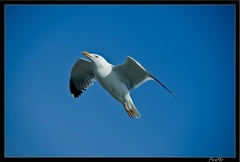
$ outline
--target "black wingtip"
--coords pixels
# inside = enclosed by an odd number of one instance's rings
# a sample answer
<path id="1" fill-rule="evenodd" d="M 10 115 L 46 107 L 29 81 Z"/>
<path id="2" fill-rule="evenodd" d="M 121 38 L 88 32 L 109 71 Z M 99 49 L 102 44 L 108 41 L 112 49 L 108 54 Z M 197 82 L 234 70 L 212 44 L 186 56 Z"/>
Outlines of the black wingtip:
<path id="1" fill-rule="evenodd" d="M 162 84 L 160 83 L 163 87 L 171 93 L 174 97 L 178 98 L 178 96 L 174 93 L 172 92 L 168 89 Z"/>
<path id="2" fill-rule="evenodd" d="M 76 98 L 80 96 L 83 92 L 83 90 L 86 90 L 84 89 L 80 90 L 76 88 L 76 87 L 73 82 L 71 78 L 69 83 L 70 91 L 73 97 Z"/>
<path id="3" fill-rule="evenodd" d="M 172 92 L 173 95 L 177 98 L 178 98 L 178 96 Z"/>
<path id="4" fill-rule="evenodd" d="M 151 77 L 161 85 L 174 96 L 177 98 L 179 97 L 174 93 L 171 91 L 157 79 L 153 76 L 150 74 Z"/>

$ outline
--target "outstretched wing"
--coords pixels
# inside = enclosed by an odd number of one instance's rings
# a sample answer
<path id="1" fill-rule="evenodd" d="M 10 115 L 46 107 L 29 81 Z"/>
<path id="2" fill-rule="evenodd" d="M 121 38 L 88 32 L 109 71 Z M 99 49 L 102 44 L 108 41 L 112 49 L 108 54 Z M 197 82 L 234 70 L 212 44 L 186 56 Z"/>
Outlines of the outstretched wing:
<path id="1" fill-rule="evenodd" d="M 158 80 L 145 69 L 142 65 L 132 58 L 128 56 L 124 64 L 118 65 L 113 67 L 113 71 L 117 73 L 118 74 L 121 81 L 127 86 L 129 90 L 131 90 L 139 86 L 145 82 L 149 80 L 154 80 L 164 87 L 167 90 L 173 95 L 176 97 L 177 97 L 176 95 L 167 88 Z"/>
<path id="2" fill-rule="evenodd" d="M 82 59 L 78 59 L 72 68 L 71 73 L 69 85 L 70 87 L 70 91 L 74 98 L 75 98 L 79 96 L 83 93 L 83 90 L 85 90 L 91 85 L 92 85 L 95 80 L 96 80 L 94 74 L 92 67 L 91 62 L 85 59 L 84 59 L 80 58 Z"/>
<path id="3" fill-rule="evenodd" d="M 124 64 L 118 65 L 113 67 L 113 71 L 117 73 L 121 81 L 127 86 L 129 90 L 131 90 L 139 86 L 145 82 L 151 79 L 153 79 L 149 73 L 144 69 L 142 65 L 132 58 L 130 57 L 128 55 Z"/>

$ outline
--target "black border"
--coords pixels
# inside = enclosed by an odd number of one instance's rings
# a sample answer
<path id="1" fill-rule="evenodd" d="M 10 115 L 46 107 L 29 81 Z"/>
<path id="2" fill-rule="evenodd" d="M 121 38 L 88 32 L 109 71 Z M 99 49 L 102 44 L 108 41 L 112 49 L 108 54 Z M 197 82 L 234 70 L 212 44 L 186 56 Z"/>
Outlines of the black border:
<path id="1" fill-rule="evenodd" d="M 1 41 L 2 39 L 1 47 L 3 55 L 1 77 L 2 75 L 3 89 L 3 103 L 4 107 L 2 108 L 0 120 L 1 122 L 1 128 L 2 130 L 0 135 L 1 139 L 1 156 L 0 161 L 28 161 L 30 162 L 39 160 L 42 161 L 50 161 L 54 160 L 59 161 L 66 161 L 71 162 L 69 161 L 90 160 L 102 160 L 100 159 L 108 160 L 106 159 L 112 160 L 119 159 L 123 160 L 128 159 L 144 159 L 149 160 L 156 159 L 162 161 L 182 161 L 186 162 L 190 161 L 192 162 L 199 161 L 208 162 L 210 157 L 208 158 L 187 157 L 171 158 L 142 157 L 83 157 L 74 158 L 70 157 L 63 157 L 41 158 L 38 157 L 34 158 L 9 158 L 4 157 L 5 153 L 4 147 L 5 149 L 4 116 L 5 112 L 4 111 L 5 106 L 4 99 L 5 91 L 4 93 L 5 88 L 4 79 L 4 56 L 5 52 L 4 45 L 5 47 L 4 36 L 4 23 L 5 5 L 10 4 L 64 4 L 62 5 L 71 4 L 110 4 L 108 5 L 117 4 L 191 4 L 197 5 L 200 4 L 231 4 L 235 5 L 236 12 L 235 15 L 235 21 L 236 23 L 235 28 L 236 38 L 235 36 L 236 42 L 235 46 L 236 56 L 235 64 L 236 66 L 236 96 L 236 117 L 235 115 L 236 121 L 236 129 L 235 127 L 236 135 L 236 147 L 235 151 L 237 156 L 233 158 L 223 158 L 218 160 L 217 157 L 211 157 L 216 160 L 224 162 L 240 162 L 239 155 L 239 0 L 227 0 L 213 1 L 204 0 L 200 1 L 198 0 L 194 1 L 168 0 L 151 0 L 147 1 L 141 0 L 127 1 L 129 0 L 117 1 L 103 1 L 97 0 L 93 1 L 85 0 L 77 1 L 79 0 L 75 0 L 66 1 L 68 0 L 52 1 L 44 0 L 40 1 L 36 1 L 32 0 L 24 1 L 0 0 L 1 28 Z"/>

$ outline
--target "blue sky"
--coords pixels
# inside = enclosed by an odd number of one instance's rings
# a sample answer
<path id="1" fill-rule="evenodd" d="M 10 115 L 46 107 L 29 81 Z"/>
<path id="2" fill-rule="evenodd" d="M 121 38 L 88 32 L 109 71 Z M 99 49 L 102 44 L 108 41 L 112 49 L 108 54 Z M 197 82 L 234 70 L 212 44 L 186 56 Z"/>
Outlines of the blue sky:
<path id="1" fill-rule="evenodd" d="M 234 157 L 236 144 L 235 137 L 235 35 L 235 7 L 231 5 L 5 5 L 5 157 L 12 157 Z M 151 74 L 157 78 L 168 88 L 180 97 L 177 99 L 156 82 L 152 81 L 147 82 L 131 92 L 132 98 L 141 115 L 140 119 L 130 118 L 120 103 L 113 98 L 96 82 L 78 98 L 74 99 L 70 93 L 69 86 L 69 80 L 71 69 L 77 59 L 86 57 L 80 53 L 85 50 L 91 53 L 96 53 L 101 55 L 112 64 L 119 64 L 124 63 L 127 55 L 132 57 L 142 64 Z"/>

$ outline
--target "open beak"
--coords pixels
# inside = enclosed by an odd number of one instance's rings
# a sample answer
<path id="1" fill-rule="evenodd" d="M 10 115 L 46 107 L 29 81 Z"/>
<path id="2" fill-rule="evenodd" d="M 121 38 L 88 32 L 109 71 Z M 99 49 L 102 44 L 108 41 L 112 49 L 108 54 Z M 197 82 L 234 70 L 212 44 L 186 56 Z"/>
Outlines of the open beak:
<path id="1" fill-rule="evenodd" d="M 89 58 L 92 58 L 92 56 L 90 55 L 91 54 L 85 51 L 84 51 L 81 53 Z"/>

